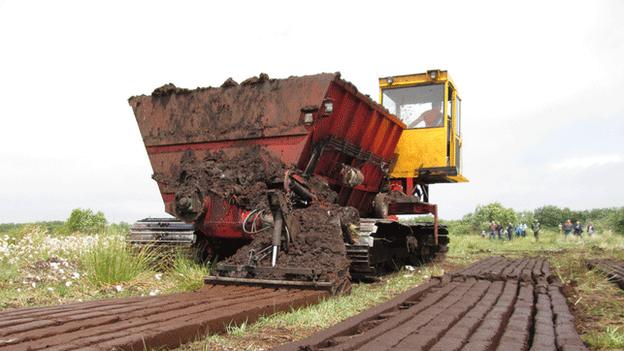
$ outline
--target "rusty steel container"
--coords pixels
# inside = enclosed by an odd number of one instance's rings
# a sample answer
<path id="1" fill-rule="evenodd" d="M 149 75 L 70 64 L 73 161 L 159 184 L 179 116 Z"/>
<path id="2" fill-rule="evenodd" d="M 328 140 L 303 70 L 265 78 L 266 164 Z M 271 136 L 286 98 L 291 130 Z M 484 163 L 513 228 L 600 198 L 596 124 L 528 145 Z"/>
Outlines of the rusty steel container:
<path id="1" fill-rule="evenodd" d="M 351 84 L 341 78 L 339 73 L 321 74 L 283 79 L 270 79 L 265 75 L 244 82 L 240 85 L 232 84 L 217 88 L 180 89 L 170 85 L 159 88 L 149 96 L 136 96 L 129 99 L 135 115 L 154 173 L 171 177 L 177 174 L 183 153 L 192 149 L 199 158 L 214 150 L 234 150 L 238 148 L 259 145 L 286 163 L 323 177 L 339 195 L 339 204 L 356 207 L 364 217 L 372 211 L 372 199 L 378 193 L 394 151 L 405 125 L 381 106 L 362 94 Z M 246 212 L 220 199 L 206 199 L 206 215 L 199 227 L 201 231 L 210 236 L 234 238 L 245 236 L 238 227 Z M 174 191 L 156 178 L 167 212 L 174 215 Z M 350 174 L 356 173 L 357 182 L 345 183 L 345 166 L 350 167 Z"/>

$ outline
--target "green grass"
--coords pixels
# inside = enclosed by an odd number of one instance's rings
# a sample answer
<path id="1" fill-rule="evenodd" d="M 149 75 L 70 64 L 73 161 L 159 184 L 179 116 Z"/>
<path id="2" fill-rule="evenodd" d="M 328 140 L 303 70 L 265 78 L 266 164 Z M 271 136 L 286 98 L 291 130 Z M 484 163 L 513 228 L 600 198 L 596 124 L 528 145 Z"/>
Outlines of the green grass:
<path id="1" fill-rule="evenodd" d="M 96 286 L 103 286 L 129 282 L 145 272 L 150 272 L 150 265 L 156 256 L 151 248 L 145 248 L 132 250 L 124 240 L 111 240 L 108 238 L 102 238 L 93 247 L 84 254 L 83 262 L 90 281 Z"/>
<path id="2" fill-rule="evenodd" d="M 175 257 L 172 266 L 171 273 L 178 289 L 184 291 L 191 291 L 196 290 L 202 287 L 204 277 L 208 275 L 210 271 L 209 265 L 199 264 L 190 259 L 189 257 L 178 253 Z"/>
<path id="3" fill-rule="evenodd" d="M 108 232 L 97 235 L 75 234 L 61 236 L 49 232 L 44 226 L 21 226 L 18 233 L 0 233 L 0 309 L 47 305 L 107 298 L 156 295 L 193 290 L 202 286 L 203 277 L 208 271 L 208 267 L 198 265 L 187 259 L 154 255 L 149 251 L 131 252 L 125 244 L 125 236 Z"/>
<path id="4" fill-rule="evenodd" d="M 619 327 L 607 327 L 604 332 L 591 332 L 585 337 L 585 341 L 597 349 L 603 349 L 607 350 L 612 349 L 624 349 L 624 330 Z"/>

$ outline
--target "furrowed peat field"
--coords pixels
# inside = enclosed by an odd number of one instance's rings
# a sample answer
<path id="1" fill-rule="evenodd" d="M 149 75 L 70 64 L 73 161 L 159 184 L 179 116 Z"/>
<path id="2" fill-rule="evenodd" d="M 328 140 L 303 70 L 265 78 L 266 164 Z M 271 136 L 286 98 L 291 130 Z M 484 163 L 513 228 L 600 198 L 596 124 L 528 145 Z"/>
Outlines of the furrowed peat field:
<path id="1" fill-rule="evenodd" d="M 464 279 L 445 282 L 457 293 L 430 295 L 439 304 L 453 305 L 451 300 L 461 291 L 466 298 L 476 300 L 467 311 L 453 309 L 456 313 L 451 326 L 436 329 L 440 335 L 456 335 L 461 325 L 470 321 L 466 316 L 489 310 L 484 305 L 493 304 L 494 295 L 500 300 L 510 283 L 494 280 L 482 281 L 477 277 L 467 277 L 466 267 L 480 260 L 486 260 L 491 267 L 497 267 L 510 260 L 518 260 L 535 269 L 537 261 L 521 260 L 533 257 L 545 258 L 549 266 L 549 274 L 560 288 L 552 289 L 552 284 L 541 287 L 538 280 L 531 280 L 532 291 L 538 292 L 529 297 L 527 288 L 522 288 L 522 279 L 518 280 L 514 304 L 521 312 L 523 300 L 532 299 L 535 310 L 531 324 L 560 311 L 546 311 L 544 299 L 560 304 L 565 301 L 582 342 L 591 350 L 624 348 L 624 292 L 614 283 L 612 274 L 605 272 L 606 262 L 623 262 L 624 237 L 607 232 L 592 237 L 563 239 L 556 231 L 545 231 L 537 242 L 531 237 L 514 239 L 510 242 L 485 239 L 478 236 L 452 236 L 450 249 L 445 260 L 419 267 L 405 267 L 401 272 L 387 276 L 375 284 L 355 284 L 351 295 L 323 299 L 320 303 L 299 309 L 262 316 L 254 323 L 239 318 L 224 328 L 221 334 L 195 338 L 196 341 L 181 345 L 178 350 L 266 350 L 310 337 L 345 320 L 414 289 L 424 289 L 446 273 L 463 271 Z M 173 263 L 165 267 L 137 264 L 135 272 L 129 272 L 122 283 L 109 284 L 98 278 L 98 271 L 90 257 L 95 247 L 105 242 L 123 242 L 123 236 L 91 236 L 81 235 L 54 237 L 34 226 L 32 232 L 19 236 L 0 235 L 0 308 L 6 312 L 15 308 L 61 304 L 108 298 L 143 296 L 147 297 L 196 290 L 201 287 L 201 279 L 209 270 L 180 257 L 173 258 Z M 554 330 L 553 334 L 542 335 L 532 332 L 526 334 L 527 346 L 557 342 L 557 335 L 565 335 Z M 414 335 L 410 341 L 424 342 L 429 349 L 443 349 L 453 343 L 453 338 L 421 340 Z M 499 342 L 519 341 L 499 329 Z M 509 314 L 510 322 L 521 323 L 526 313 Z M 433 325 L 440 326 L 440 320 Z"/>

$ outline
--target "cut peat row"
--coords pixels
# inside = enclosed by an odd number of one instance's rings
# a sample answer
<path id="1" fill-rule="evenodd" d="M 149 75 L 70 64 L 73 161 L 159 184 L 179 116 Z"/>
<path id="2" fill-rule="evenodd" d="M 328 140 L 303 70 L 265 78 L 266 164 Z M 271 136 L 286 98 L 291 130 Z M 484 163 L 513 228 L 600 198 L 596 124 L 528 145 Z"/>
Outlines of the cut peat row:
<path id="1" fill-rule="evenodd" d="M 616 284 L 622 289 L 624 289 L 624 262 L 615 260 L 603 259 L 597 259 L 595 260 L 588 260 L 587 265 L 590 269 L 594 269 L 601 272 L 606 275 L 607 275 L 608 279 Z"/>
<path id="2" fill-rule="evenodd" d="M 233 286 L 212 286 L 208 285 L 196 292 L 175 294 L 157 297 L 114 299 L 48 307 L 11 310 L 0 312 L 0 350 L 142 350 L 149 348 L 176 347 L 185 342 L 191 341 L 208 334 L 223 332 L 227 326 L 256 320 L 261 316 L 312 304 L 327 296 L 326 292 L 307 290 L 294 290 Z"/>
<path id="3" fill-rule="evenodd" d="M 532 258 L 512 260 L 501 257 L 493 257 L 478 262 L 461 270 L 436 278 L 393 299 L 300 341 L 276 347 L 275 351 L 350 350 L 426 350 L 439 351 L 478 350 L 482 351 L 497 350 L 540 351 L 587 350 L 576 331 L 573 317 L 569 310 L 559 282 L 551 275 L 548 260 L 541 258 Z"/>
<path id="4" fill-rule="evenodd" d="M 514 260 L 510 260 L 500 256 L 496 256 L 477 262 L 466 268 L 450 273 L 452 277 L 473 277 L 479 279 L 496 280 L 519 279 L 525 281 L 536 280 L 541 277 L 548 280 L 552 278 L 548 261 L 544 258 L 535 258 Z"/>

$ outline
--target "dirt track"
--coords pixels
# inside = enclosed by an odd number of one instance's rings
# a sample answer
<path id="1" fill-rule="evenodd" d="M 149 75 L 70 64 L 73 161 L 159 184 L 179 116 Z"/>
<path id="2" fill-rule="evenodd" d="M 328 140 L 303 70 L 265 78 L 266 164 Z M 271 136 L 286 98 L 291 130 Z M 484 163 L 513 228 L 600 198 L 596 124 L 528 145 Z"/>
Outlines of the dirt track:
<path id="1" fill-rule="evenodd" d="M 219 286 L 206 286 L 197 292 L 176 294 L 158 297 L 114 299 L 47 307 L 9 310 L 0 313 L 0 350 L 109 350 L 113 349 L 130 350 L 142 350 L 157 347 L 175 347 L 183 343 L 204 335 L 208 332 L 213 333 L 223 332 L 228 325 L 255 321 L 259 316 L 315 303 L 327 293 L 317 291 L 281 290 L 251 287 Z"/>
<path id="2" fill-rule="evenodd" d="M 594 269 L 599 271 L 606 275 L 609 279 L 611 281 L 618 285 L 622 289 L 624 289 L 624 262 L 613 260 L 601 259 L 587 261 L 587 264 L 590 269 Z"/>
<path id="3" fill-rule="evenodd" d="M 574 319 L 569 310 L 560 285 L 551 274 L 548 262 L 543 259 L 508 260 L 501 257 L 493 257 L 410 290 L 386 303 L 364 312 L 299 342 L 284 345 L 275 349 L 281 351 L 308 350 L 439 350 L 587 350 L 575 329 Z"/>

